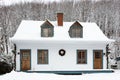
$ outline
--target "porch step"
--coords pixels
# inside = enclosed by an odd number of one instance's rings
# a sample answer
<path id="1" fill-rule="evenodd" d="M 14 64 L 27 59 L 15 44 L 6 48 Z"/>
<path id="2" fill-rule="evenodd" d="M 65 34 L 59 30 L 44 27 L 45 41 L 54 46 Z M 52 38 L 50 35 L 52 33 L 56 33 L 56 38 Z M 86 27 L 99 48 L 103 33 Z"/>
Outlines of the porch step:
<path id="1" fill-rule="evenodd" d="M 94 73 L 113 73 L 115 71 L 113 70 L 82 70 L 80 71 L 24 71 L 22 72 L 35 73 L 51 73 L 65 75 L 79 75 L 89 73 L 89 74 Z"/>

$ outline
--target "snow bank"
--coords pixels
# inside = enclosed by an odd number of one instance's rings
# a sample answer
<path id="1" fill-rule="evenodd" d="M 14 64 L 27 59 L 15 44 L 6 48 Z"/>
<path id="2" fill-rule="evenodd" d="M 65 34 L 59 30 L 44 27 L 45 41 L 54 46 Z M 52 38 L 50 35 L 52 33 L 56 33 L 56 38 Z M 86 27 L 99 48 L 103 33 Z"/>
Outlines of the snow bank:
<path id="1" fill-rule="evenodd" d="M 90 74 L 76 75 L 64 75 L 50 74 L 36 73 L 32 73 L 18 72 L 13 71 L 10 73 L 3 75 L 0 76 L 0 80 L 120 80 L 120 70 L 116 71 L 114 72 L 116 73 L 104 73 Z"/>

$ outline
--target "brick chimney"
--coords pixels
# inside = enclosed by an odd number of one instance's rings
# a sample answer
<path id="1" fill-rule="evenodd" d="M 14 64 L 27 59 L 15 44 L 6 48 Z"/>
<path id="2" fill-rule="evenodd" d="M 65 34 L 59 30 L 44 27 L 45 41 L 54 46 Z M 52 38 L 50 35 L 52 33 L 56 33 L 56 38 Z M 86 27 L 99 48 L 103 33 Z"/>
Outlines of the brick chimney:
<path id="1" fill-rule="evenodd" d="M 57 20 L 58 26 L 63 26 L 63 13 L 57 13 Z"/>

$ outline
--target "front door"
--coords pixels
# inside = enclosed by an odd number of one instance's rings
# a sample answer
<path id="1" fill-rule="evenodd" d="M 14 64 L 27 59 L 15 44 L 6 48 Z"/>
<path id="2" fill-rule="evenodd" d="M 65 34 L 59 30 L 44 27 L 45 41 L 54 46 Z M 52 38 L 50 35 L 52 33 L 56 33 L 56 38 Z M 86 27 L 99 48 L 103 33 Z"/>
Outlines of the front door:
<path id="1" fill-rule="evenodd" d="M 103 64 L 102 61 L 103 57 L 102 59 L 103 56 L 102 55 L 103 51 L 101 50 L 95 50 L 93 51 L 94 57 L 94 69 L 102 69 Z"/>
<path id="2" fill-rule="evenodd" d="M 30 59 L 30 52 L 32 51 L 28 50 L 22 50 L 20 51 L 21 55 L 21 70 L 24 70 L 22 71 L 26 70 L 30 70 L 30 61 L 31 57 Z"/>

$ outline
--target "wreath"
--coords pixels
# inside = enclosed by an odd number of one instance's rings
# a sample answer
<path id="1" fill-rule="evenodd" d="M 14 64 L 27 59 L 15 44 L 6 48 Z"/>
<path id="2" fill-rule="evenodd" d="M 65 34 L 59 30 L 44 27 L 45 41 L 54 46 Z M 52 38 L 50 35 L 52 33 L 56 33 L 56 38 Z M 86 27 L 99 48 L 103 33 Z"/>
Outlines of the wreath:
<path id="1" fill-rule="evenodd" d="M 66 52 L 64 49 L 60 49 L 59 51 L 59 55 L 64 56 Z"/>

